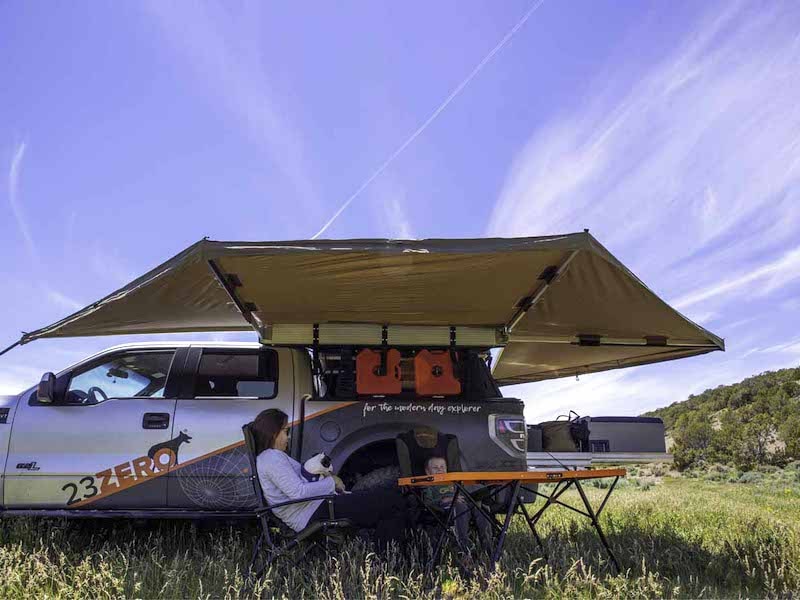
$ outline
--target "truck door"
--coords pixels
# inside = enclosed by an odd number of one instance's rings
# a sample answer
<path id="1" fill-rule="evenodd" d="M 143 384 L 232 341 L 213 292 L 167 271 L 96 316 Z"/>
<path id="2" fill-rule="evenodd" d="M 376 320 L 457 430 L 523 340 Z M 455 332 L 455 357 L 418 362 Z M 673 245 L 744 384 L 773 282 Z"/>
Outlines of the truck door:
<path id="1" fill-rule="evenodd" d="M 255 506 L 248 459 L 243 446 L 242 425 L 253 420 L 259 412 L 268 408 L 280 408 L 292 419 L 293 388 L 291 354 L 265 348 L 202 348 L 192 347 L 186 365 L 188 377 L 177 401 L 174 432 L 192 441 L 181 454 L 181 461 L 169 475 L 168 503 L 170 507 L 199 510 L 235 510 Z"/>
<path id="2" fill-rule="evenodd" d="M 186 357 L 186 349 L 160 348 L 145 350 L 123 350 L 104 355 L 58 376 L 56 402 L 48 404 L 38 402 L 35 391 L 21 398 L 13 424 L 6 468 L 4 503 L 6 508 L 49 508 L 92 509 L 115 508 L 164 509 L 166 503 L 166 474 L 177 458 L 178 447 L 171 438 L 175 401 L 170 376 L 173 366 Z"/>

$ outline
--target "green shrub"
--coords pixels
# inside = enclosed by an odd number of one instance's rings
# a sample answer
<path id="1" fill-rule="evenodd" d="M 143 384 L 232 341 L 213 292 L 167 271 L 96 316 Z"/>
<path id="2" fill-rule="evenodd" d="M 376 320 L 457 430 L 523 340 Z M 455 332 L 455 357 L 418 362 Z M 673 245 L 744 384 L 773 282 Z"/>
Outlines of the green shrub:
<path id="1" fill-rule="evenodd" d="M 763 481 L 764 477 L 762 474 L 756 471 L 749 471 L 742 473 L 738 480 L 738 483 L 747 484 L 759 483 Z"/>

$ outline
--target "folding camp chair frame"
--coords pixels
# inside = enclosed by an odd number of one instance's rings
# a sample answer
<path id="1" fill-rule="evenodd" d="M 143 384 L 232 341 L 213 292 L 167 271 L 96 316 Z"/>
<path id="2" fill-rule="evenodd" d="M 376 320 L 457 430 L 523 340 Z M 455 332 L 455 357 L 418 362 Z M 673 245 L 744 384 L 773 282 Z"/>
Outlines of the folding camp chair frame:
<path id="1" fill-rule="evenodd" d="M 330 533 L 335 530 L 353 529 L 352 523 L 346 519 L 335 519 L 332 500 L 334 495 L 323 495 L 293 500 L 264 507 L 255 511 L 261 527 L 260 532 L 254 547 L 248 571 L 257 580 L 273 562 L 282 556 L 286 556 L 289 552 L 304 542 L 309 541 L 313 545 L 318 544 L 316 540 L 310 539 L 320 535 L 324 537 L 326 549 Z M 328 519 L 313 522 L 300 532 L 294 532 L 287 526 L 273 513 L 274 509 L 308 501 L 323 500 L 327 503 L 329 511 Z M 261 552 L 266 552 L 265 561 L 260 568 L 254 570 Z M 279 530 L 280 534 L 274 535 L 270 530 L 271 526 Z"/>
<path id="2" fill-rule="evenodd" d="M 268 504 L 258 479 L 257 466 L 252 434 L 249 423 L 242 426 L 245 443 L 245 447 L 250 463 L 250 479 L 254 493 L 260 506 L 253 513 L 259 522 L 261 530 L 255 543 L 248 571 L 253 578 L 258 579 L 273 562 L 309 539 L 313 545 L 317 543 L 313 538 L 319 535 L 323 535 L 327 547 L 330 532 L 338 530 L 353 529 L 353 524 L 347 519 L 336 519 L 334 513 L 333 494 L 309 497 L 273 504 Z M 315 521 L 299 532 L 294 532 L 274 513 L 275 509 L 303 502 L 309 502 L 322 499 L 327 505 L 330 518 Z M 254 571 L 259 556 L 262 552 L 266 553 L 264 564 Z M 269 531 L 272 526 L 280 532 L 276 536 Z"/>

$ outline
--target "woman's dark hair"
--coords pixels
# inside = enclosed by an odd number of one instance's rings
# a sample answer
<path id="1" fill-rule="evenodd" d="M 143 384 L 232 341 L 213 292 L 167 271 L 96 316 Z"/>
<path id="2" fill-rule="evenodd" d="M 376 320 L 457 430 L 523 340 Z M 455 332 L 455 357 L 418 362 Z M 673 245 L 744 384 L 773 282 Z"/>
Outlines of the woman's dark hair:
<path id="1" fill-rule="evenodd" d="M 253 423 L 252 429 L 254 436 L 256 454 L 260 454 L 264 450 L 272 448 L 275 440 L 277 436 L 286 425 L 288 421 L 288 417 L 286 413 L 278 409 L 273 408 L 265 410 L 258 414 Z"/>

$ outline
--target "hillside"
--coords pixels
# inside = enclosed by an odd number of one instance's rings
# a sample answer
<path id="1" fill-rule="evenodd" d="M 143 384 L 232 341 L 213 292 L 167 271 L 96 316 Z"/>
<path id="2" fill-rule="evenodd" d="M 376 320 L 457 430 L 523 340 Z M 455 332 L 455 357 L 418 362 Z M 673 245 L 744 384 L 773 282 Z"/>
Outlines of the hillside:
<path id="1" fill-rule="evenodd" d="M 662 418 L 673 441 L 672 451 L 678 468 L 685 468 L 703 462 L 727 463 L 746 468 L 761 464 L 781 465 L 794 460 L 800 460 L 800 367 L 762 373 L 731 385 L 721 385 L 697 395 L 690 395 L 688 399 L 644 414 Z"/>

